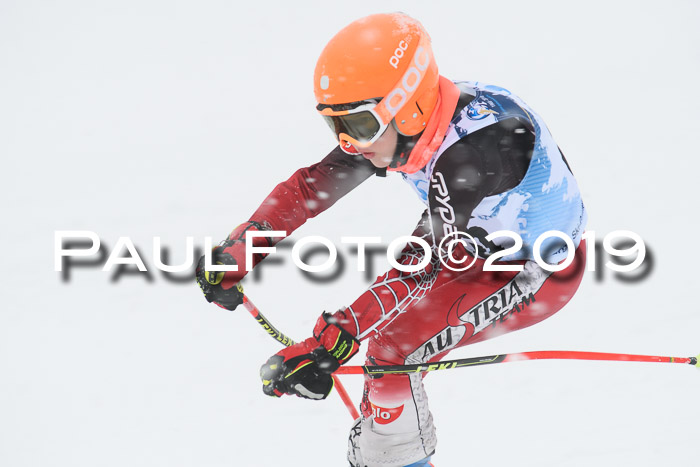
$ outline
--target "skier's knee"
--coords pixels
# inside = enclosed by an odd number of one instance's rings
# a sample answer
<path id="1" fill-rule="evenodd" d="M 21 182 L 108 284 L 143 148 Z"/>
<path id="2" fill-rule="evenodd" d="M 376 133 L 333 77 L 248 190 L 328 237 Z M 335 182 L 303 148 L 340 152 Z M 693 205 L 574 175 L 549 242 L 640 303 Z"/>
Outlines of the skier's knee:
<path id="1" fill-rule="evenodd" d="M 374 415 L 373 417 L 356 419 L 351 429 L 348 446 L 348 459 L 352 467 L 401 467 L 415 463 L 433 454 L 437 443 L 434 425 L 430 416 L 422 428 L 413 431 L 401 433 L 381 432 L 375 428 Z"/>

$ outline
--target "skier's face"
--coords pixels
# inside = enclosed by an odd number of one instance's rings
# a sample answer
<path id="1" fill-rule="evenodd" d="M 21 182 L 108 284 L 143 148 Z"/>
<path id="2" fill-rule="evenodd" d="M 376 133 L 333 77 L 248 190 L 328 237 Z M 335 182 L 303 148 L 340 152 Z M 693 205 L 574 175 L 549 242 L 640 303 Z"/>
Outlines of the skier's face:
<path id="1" fill-rule="evenodd" d="M 382 136 L 378 140 L 368 147 L 364 148 L 356 148 L 362 155 L 372 163 L 375 167 L 380 168 L 388 167 L 392 161 L 395 153 L 398 139 L 398 135 L 396 130 L 392 124 L 390 124 Z"/>

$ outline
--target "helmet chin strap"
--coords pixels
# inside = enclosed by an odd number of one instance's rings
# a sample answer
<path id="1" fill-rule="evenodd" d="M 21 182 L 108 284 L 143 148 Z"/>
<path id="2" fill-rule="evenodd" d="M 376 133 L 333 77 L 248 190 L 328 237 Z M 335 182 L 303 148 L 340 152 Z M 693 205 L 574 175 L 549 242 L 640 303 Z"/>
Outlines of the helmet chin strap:
<path id="1" fill-rule="evenodd" d="M 391 163 L 386 167 L 375 169 L 375 174 L 380 177 L 386 177 L 387 167 L 394 168 L 399 168 L 406 163 L 411 152 L 417 141 L 422 133 L 414 136 L 407 136 L 399 133 L 397 137 L 397 143 L 394 155 L 393 155 Z"/>
<path id="2" fill-rule="evenodd" d="M 407 136 L 402 134 L 397 131 L 397 143 L 395 152 L 392 161 L 389 165 L 390 168 L 399 168 L 407 162 L 413 148 L 423 132 L 413 136 Z M 392 119 L 392 125 L 394 125 L 394 121 Z"/>

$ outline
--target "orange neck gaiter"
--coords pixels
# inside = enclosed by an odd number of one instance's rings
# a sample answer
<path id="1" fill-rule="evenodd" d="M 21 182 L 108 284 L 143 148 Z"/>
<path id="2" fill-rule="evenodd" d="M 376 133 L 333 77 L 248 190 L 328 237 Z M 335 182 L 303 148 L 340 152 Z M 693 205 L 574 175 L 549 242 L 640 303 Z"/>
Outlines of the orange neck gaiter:
<path id="1" fill-rule="evenodd" d="M 436 105 L 425 129 L 417 142 L 413 148 L 405 164 L 396 168 L 388 168 L 389 171 L 398 171 L 410 174 L 416 172 L 425 166 L 433 155 L 438 149 L 442 142 L 457 105 L 460 93 L 459 89 L 453 82 L 440 75 L 438 98 Z"/>

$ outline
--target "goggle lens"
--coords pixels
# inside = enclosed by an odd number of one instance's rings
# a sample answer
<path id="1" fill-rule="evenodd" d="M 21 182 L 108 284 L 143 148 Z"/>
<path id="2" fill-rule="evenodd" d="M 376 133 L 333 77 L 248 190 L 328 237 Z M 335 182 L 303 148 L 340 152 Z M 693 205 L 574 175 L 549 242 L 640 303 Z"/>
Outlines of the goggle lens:
<path id="1" fill-rule="evenodd" d="M 374 115 L 368 111 L 360 111 L 360 112 L 337 116 L 322 115 L 324 120 L 335 134 L 338 139 L 341 132 L 360 142 L 364 143 L 368 142 L 377 135 L 381 128 L 380 123 Z"/>

